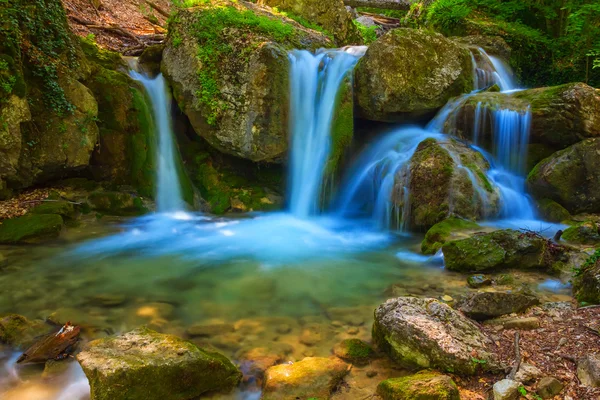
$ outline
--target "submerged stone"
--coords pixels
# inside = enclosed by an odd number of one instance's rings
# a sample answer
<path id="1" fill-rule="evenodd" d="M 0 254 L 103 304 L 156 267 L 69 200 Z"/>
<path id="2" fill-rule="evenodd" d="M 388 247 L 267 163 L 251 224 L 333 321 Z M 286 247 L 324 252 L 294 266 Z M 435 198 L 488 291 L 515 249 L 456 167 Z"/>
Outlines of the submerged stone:
<path id="1" fill-rule="evenodd" d="M 333 351 L 336 356 L 352 364 L 359 365 L 367 364 L 371 358 L 373 358 L 375 354 L 370 345 L 359 339 L 345 339 L 334 347 Z"/>
<path id="2" fill-rule="evenodd" d="M 263 386 L 263 393 L 261 398 L 265 400 L 294 400 L 299 398 L 304 399 L 314 398 L 325 399 L 329 398 L 334 389 L 341 383 L 344 377 L 348 374 L 350 366 L 337 358 L 307 357 L 300 361 L 292 364 L 285 364 L 274 366 L 268 369 L 265 374 L 265 380 Z"/>
<path id="3" fill-rule="evenodd" d="M 433 371 L 422 371 L 414 375 L 400 378 L 392 378 L 381 382 L 377 388 L 377 394 L 384 400 L 416 400 L 420 399 L 427 400 L 460 400 L 460 395 L 457 386 L 450 377 Z"/>
<path id="4" fill-rule="evenodd" d="M 371 120 L 387 122 L 394 122 L 406 120 L 423 119 L 430 117 L 451 98 L 471 91 L 473 87 L 472 64 L 469 51 L 464 47 L 446 38 L 441 34 L 423 30 L 402 28 L 392 30 L 382 36 L 371 45 L 363 58 L 356 67 L 355 75 L 356 79 L 355 86 L 358 112 L 360 117 Z"/>
<path id="5" fill-rule="evenodd" d="M 486 286 L 488 286 L 492 284 L 492 279 L 488 276 L 479 274 L 477 275 L 472 275 L 467 278 L 467 283 L 469 287 L 474 288 L 480 288 Z"/>
<path id="6" fill-rule="evenodd" d="M 421 244 L 421 250 L 423 254 L 434 254 L 441 248 L 443 244 L 450 240 L 458 238 L 466 232 L 477 230 L 481 227 L 474 222 L 454 217 L 450 217 L 432 226 L 427 232 Z"/>
<path id="7" fill-rule="evenodd" d="M 548 199 L 542 199 L 536 202 L 538 212 L 542 218 L 550 222 L 560 222 L 569 220 L 571 216 L 568 210 L 555 201 Z"/>
<path id="8" fill-rule="evenodd" d="M 407 297 L 401 297 L 389 300 L 378 307 L 375 312 L 375 321 L 373 327 L 373 340 L 380 350 L 388 354 L 394 361 L 409 368 L 434 368 L 462 375 L 471 375 L 480 370 L 497 370 L 499 366 L 496 356 L 486 348 L 490 341 L 476 324 L 449 306 L 434 299 L 426 299 Z"/>
<path id="9" fill-rule="evenodd" d="M 50 327 L 41 321 L 36 320 L 32 321 L 23 316 L 16 314 L 6 314 L 1 316 L 0 317 L 0 342 L 12 346 L 12 347 L 24 349 L 26 347 L 31 345 L 36 337 L 47 333 L 50 331 Z"/>
<path id="10" fill-rule="evenodd" d="M 162 400 L 166 399 L 181 400 L 188 400 L 210 391 L 229 391 L 240 382 L 241 374 L 235 366 L 225 357 L 219 353 L 206 351 L 189 342 L 172 335 L 160 334 L 143 327 L 118 336 L 100 339 L 88 343 L 77 357 L 90 383 L 91 389 L 91 397 L 96 400 Z"/>
<path id="11" fill-rule="evenodd" d="M 57 237 L 62 229 L 63 224 L 63 220 L 60 215 L 52 214 L 28 214 L 23 216 L 11 219 L 3 220 L 0 224 L 0 244 L 35 243 L 47 239 Z"/>
<path id="12" fill-rule="evenodd" d="M 516 293 L 488 292 L 474 293 L 459 305 L 459 310 L 469 317 L 478 320 L 483 320 L 498 317 L 504 315 L 523 312 L 528 308 L 533 306 L 539 304 L 539 300 L 533 296 Z"/>

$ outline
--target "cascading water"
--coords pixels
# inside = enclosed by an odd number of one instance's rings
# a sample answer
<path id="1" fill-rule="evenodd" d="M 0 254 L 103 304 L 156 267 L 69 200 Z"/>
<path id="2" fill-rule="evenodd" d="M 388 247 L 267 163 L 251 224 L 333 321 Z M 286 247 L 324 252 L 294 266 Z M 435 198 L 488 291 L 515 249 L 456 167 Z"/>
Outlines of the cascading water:
<path id="1" fill-rule="evenodd" d="M 289 171 L 289 210 L 295 216 L 304 218 L 317 213 L 324 171 L 331 147 L 331 131 L 332 119 L 336 103 L 336 97 L 343 82 L 359 59 L 361 51 L 354 48 L 350 51 L 325 51 L 315 54 L 302 50 L 290 52 L 291 110 L 291 145 Z"/>
<path id="2" fill-rule="evenodd" d="M 161 73 L 153 79 L 131 69 L 130 76 L 143 85 L 148 95 L 153 108 L 154 119 L 158 135 L 157 157 L 158 161 L 158 166 L 156 174 L 156 199 L 157 211 L 162 212 L 172 212 L 184 209 L 184 202 L 182 199 L 181 191 L 176 162 L 178 155 L 177 149 L 174 140 L 174 136 L 172 128 L 171 105 L 171 98 L 164 78 Z"/>

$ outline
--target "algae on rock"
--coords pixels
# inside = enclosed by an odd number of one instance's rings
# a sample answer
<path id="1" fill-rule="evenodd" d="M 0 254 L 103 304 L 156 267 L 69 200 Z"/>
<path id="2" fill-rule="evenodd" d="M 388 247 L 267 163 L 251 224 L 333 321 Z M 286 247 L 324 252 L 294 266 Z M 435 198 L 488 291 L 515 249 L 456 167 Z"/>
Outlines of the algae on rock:
<path id="1" fill-rule="evenodd" d="M 377 388 L 377 393 L 384 400 L 414 400 L 418 399 L 437 400 L 460 400 L 460 396 L 458 388 L 454 381 L 450 377 L 434 371 L 421 371 L 414 375 L 397 378 L 391 378 L 381 382 Z"/>

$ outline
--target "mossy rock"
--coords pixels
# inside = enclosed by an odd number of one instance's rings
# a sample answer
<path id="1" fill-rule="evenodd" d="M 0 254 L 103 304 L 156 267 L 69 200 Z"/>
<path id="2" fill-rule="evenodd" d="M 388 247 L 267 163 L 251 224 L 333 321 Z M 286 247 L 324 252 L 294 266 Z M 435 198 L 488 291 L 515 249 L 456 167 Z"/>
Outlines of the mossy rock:
<path id="1" fill-rule="evenodd" d="M 333 351 L 336 356 L 349 363 L 357 365 L 365 365 L 376 355 L 370 345 L 359 339 L 345 339 L 334 347 Z"/>
<path id="2" fill-rule="evenodd" d="M 576 299 L 582 304 L 600 304 L 600 249 L 593 254 L 584 266 L 582 266 L 573 280 L 573 292 Z"/>
<path id="3" fill-rule="evenodd" d="M 486 286 L 488 286 L 492 284 L 492 280 L 489 276 L 478 274 L 476 275 L 472 275 L 467 278 L 467 283 L 469 287 L 474 288 L 480 288 Z"/>
<path id="4" fill-rule="evenodd" d="M 60 215 L 52 214 L 27 214 L 20 217 L 1 221 L 0 226 L 0 244 L 36 243 L 43 240 L 58 237 L 63 225 L 63 220 Z"/>
<path id="5" fill-rule="evenodd" d="M 417 374 L 405 377 L 388 379 L 380 383 L 377 388 L 377 394 L 384 400 L 460 400 L 460 396 L 457 385 L 450 377 L 433 371 L 422 371 Z"/>
<path id="6" fill-rule="evenodd" d="M 70 202 L 62 200 L 58 200 L 54 201 L 47 201 L 31 209 L 28 213 L 37 214 L 56 214 L 61 216 L 64 218 L 72 218 L 75 213 L 75 209 L 74 205 Z"/>
<path id="7" fill-rule="evenodd" d="M 95 192 L 90 194 L 87 199 L 92 209 L 106 214 L 122 216 L 141 215 L 149 211 L 143 204 L 142 200 L 138 197 L 132 194 L 123 192 L 117 192 L 103 191 L 101 192 Z"/>
<path id="8" fill-rule="evenodd" d="M 119 53 L 99 47 L 91 38 L 78 37 L 81 48 L 87 59 L 91 64 L 92 69 L 97 68 L 92 64 L 96 64 L 104 68 L 115 71 L 119 70 L 123 72 L 127 71 L 128 67 L 127 63 Z"/>
<path id="9" fill-rule="evenodd" d="M 23 316 L 16 314 L 5 314 L 0 316 L 0 342 L 8 345 L 14 348 L 24 349 L 32 344 L 35 338 L 49 332 L 51 327 L 38 320 L 32 321 Z"/>
<path id="10" fill-rule="evenodd" d="M 537 199 L 549 199 L 558 203 L 572 214 L 583 213 L 600 213 L 600 156 L 600 138 L 594 138 L 585 140 L 558 152 L 540 162 L 529 174 L 527 180 L 528 189 Z"/>
<path id="11" fill-rule="evenodd" d="M 288 51 L 294 49 L 316 49 L 322 47 L 331 47 L 332 43 L 328 38 L 268 9 L 243 1 L 216 0 L 203 3 L 193 8 L 180 10 L 172 19 L 161 66 L 161 70 L 172 86 L 175 100 L 190 122 L 196 133 L 221 152 L 253 161 L 280 162 L 287 154 L 289 117 L 289 66 Z"/>
<path id="12" fill-rule="evenodd" d="M 197 397 L 206 392 L 231 390 L 240 382 L 242 374 L 228 359 L 221 354 L 204 350 L 189 342 L 172 335 L 161 334 L 146 328 L 141 328 L 118 336 L 95 340 L 87 344 L 77 358 L 90 383 L 92 398 L 98 400 L 158 400 L 162 399 L 185 400 Z"/>
<path id="13" fill-rule="evenodd" d="M 582 223 L 579 223 L 566 229 L 565 230 L 562 235 L 562 239 L 566 240 L 568 242 L 576 244 L 589 245 L 600 245 L 600 225 L 593 221 L 587 221 Z"/>
<path id="14" fill-rule="evenodd" d="M 419 119 L 428 119 L 451 98 L 469 92 L 473 89 L 472 64 L 470 53 L 468 49 L 446 38 L 440 34 L 424 30 L 406 29 L 393 29 L 371 44 L 365 55 L 359 62 L 355 70 L 355 89 L 356 103 L 359 116 L 365 119 L 386 122 L 394 122 Z"/>
<path id="15" fill-rule="evenodd" d="M 460 303 L 459 310 L 468 317 L 477 320 L 482 320 L 489 319 L 513 313 L 520 313 L 533 306 L 540 304 L 540 301 L 534 296 L 522 293 L 506 292 L 479 292 L 471 295 Z"/>
<path id="16" fill-rule="evenodd" d="M 562 206 L 556 202 L 552 200 L 548 199 L 542 199 L 536 202 L 538 212 L 542 218 L 550 222 L 561 222 L 569 220 L 571 217 L 570 213 Z"/>
<path id="17" fill-rule="evenodd" d="M 462 218 L 451 217 L 432 226 L 427 232 L 421 244 L 421 250 L 423 254 L 435 254 L 442 246 L 445 243 L 451 238 L 465 231 L 473 231 L 481 228 L 479 225 L 472 221 L 461 219 Z"/>
<path id="18" fill-rule="evenodd" d="M 153 45 L 146 47 L 138 59 L 138 64 L 142 70 L 151 76 L 154 76 L 160 73 L 160 66 L 162 59 L 162 55 L 165 46 L 162 43 L 157 45 Z"/>

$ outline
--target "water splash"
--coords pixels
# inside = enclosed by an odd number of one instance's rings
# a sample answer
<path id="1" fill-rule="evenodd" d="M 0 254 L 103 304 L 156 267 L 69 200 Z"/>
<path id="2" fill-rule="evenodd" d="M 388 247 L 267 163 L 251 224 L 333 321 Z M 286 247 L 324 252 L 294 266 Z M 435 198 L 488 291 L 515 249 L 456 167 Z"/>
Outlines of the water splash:
<path id="1" fill-rule="evenodd" d="M 153 109 L 154 120 L 158 136 L 158 152 L 157 156 L 158 162 L 158 167 L 156 173 L 156 204 L 158 212 L 170 212 L 184 209 L 184 203 L 182 197 L 176 162 L 178 155 L 172 128 L 171 105 L 171 99 L 165 79 L 161 74 L 154 78 L 150 78 L 138 72 L 132 70 L 129 75 L 135 80 L 140 82 L 144 87 L 150 99 Z"/>
<path id="2" fill-rule="evenodd" d="M 479 47 L 473 50 L 476 51 L 481 60 L 478 64 L 472 50 L 472 59 L 474 71 L 474 75 L 475 89 L 484 89 L 494 84 L 497 84 L 502 92 L 518 90 L 518 87 L 515 75 L 509 66 L 504 61 L 497 57 L 489 55 L 483 48 Z"/>
<path id="3" fill-rule="evenodd" d="M 297 50 L 290 53 L 291 109 L 291 142 L 289 182 L 289 209 L 292 214 L 302 218 L 314 215 L 319 211 L 319 199 L 323 182 L 324 169 L 330 153 L 331 143 L 331 128 L 337 95 L 344 80 L 351 79 L 350 73 L 362 52 L 349 47 L 349 51 L 324 51 L 316 54 L 303 50 Z"/>

